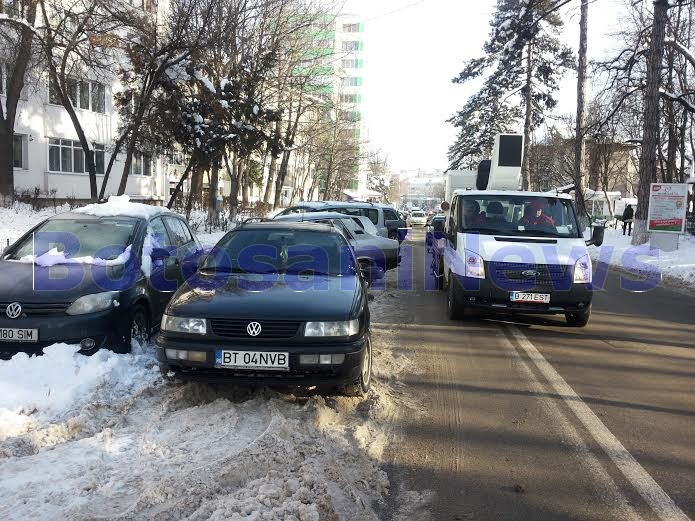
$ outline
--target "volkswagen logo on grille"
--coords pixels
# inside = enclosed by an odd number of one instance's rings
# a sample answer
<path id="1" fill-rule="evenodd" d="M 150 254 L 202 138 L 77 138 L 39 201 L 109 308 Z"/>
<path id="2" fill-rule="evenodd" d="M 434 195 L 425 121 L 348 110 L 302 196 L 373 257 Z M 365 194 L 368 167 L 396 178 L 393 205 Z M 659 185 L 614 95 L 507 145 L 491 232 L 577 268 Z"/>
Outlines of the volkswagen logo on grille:
<path id="1" fill-rule="evenodd" d="M 250 322 L 247 326 L 247 333 L 251 336 L 255 337 L 259 335 L 261 333 L 262 329 L 260 323 L 256 322 Z"/>
<path id="2" fill-rule="evenodd" d="M 11 319 L 15 319 L 19 317 L 22 313 L 22 308 L 20 304 L 16 302 L 9 304 L 6 309 L 6 315 Z"/>
<path id="3" fill-rule="evenodd" d="M 522 275 L 525 277 L 530 278 L 538 276 L 538 272 L 533 270 L 526 270 L 522 272 Z"/>

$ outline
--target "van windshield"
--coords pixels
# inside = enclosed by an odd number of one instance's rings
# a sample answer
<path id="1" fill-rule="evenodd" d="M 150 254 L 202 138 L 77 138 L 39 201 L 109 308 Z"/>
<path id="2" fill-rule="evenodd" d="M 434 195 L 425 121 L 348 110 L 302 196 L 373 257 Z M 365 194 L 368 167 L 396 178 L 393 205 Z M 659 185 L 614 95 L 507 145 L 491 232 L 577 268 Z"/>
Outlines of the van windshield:
<path id="1" fill-rule="evenodd" d="M 581 237 L 581 232 L 571 200 L 552 197 L 513 195 L 479 195 L 461 196 L 457 210 L 462 232 L 470 233 L 484 233 L 517 236 Z"/>

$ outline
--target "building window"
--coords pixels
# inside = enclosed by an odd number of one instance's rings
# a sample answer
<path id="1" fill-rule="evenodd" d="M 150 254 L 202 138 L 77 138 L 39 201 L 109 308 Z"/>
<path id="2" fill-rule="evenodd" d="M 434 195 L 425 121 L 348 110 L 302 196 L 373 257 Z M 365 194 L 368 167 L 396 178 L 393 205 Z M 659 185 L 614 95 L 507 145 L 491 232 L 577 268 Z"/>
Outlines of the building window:
<path id="1" fill-rule="evenodd" d="M 143 153 L 139 152 L 134 152 L 131 171 L 132 175 L 147 176 L 152 176 L 152 158 L 150 154 Z"/>
<path id="2" fill-rule="evenodd" d="M 342 44 L 342 50 L 345 51 L 357 51 L 361 50 L 361 46 L 359 41 L 343 41 Z"/>
<path id="3" fill-rule="evenodd" d="M 85 161 L 84 154 L 79 141 L 51 138 L 49 141 L 49 172 L 85 173 Z"/>
<path id="4" fill-rule="evenodd" d="M 26 136 L 19 134 L 14 134 L 13 139 L 13 164 L 14 168 L 26 169 L 27 165 L 25 164 L 26 150 Z"/>
<path id="5" fill-rule="evenodd" d="M 357 94 L 341 94 L 340 97 L 340 102 L 343 103 L 349 104 L 360 103 L 361 101 L 361 95 Z"/>
<path id="6" fill-rule="evenodd" d="M 345 78 L 341 78 L 341 83 L 343 87 L 348 87 L 361 86 L 362 84 L 362 78 L 360 77 L 343 77 Z"/>
<path id="7" fill-rule="evenodd" d="M 360 32 L 359 31 L 359 25 L 355 23 L 356 24 L 343 24 L 343 32 L 352 33 Z"/>
<path id="8" fill-rule="evenodd" d="M 182 151 L 177 149 L 173 149 L 169 151 L 168 158 L 168 164 L 172 165 L 183 166 L 184 164 L 184 155 Z"/>
<path id="9" fill-rule="evenodd" d="M 94 81 L 80 80 L 72 78 L 67 78 L 67 94 L 73 106 L 86 110 L 90 110 L 100 113 L 105 113 L 105 85 Z M 54 79 L 50 79 L 49 84 L 49 103 L 57 105 L 62 105 Z"/>
<path id="10" fill-rule="evenodd" d="M 94 148 L 95 169 L 97 175 L 104 175 L 105 169 L 105 148 L 103 144 L 95 144 L 93 148 Z"/>
<path id="11" fill-rule="evenodd" d="M 105 87 L 103 84 L 96 82 L 91 82 L 91 91 L 92 111 L 100 113 L 105 113 Z"/>

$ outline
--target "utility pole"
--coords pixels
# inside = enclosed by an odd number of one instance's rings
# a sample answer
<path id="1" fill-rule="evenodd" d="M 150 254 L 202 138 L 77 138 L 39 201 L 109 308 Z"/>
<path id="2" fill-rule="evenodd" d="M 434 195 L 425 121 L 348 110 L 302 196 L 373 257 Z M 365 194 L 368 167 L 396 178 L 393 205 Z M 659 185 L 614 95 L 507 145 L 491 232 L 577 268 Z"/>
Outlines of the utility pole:
<path id="1" fill-rule="evenodd" d="M 575 202 L 581 218 L 584 218 L 587 214 L 584 196 L 584 170 L 586 159 L 585 132 L 586 126 L 586 84 L 588 41 L 588 22 L 589 0 L 582 0 L 580 20 L 580 35 L 578 65 L 577 98 L 577 109 L 575 143 L 574 176 Z"/>
<path id="2" fill-rule="evenodd" d="M 647 222 L 649 203 L 650 184 L 656 180 L 657 158 L 656 154 L 659 141 L 660 127 L 660 98 L 661 72 L 665 43 L 665 31 L 668 19 L 669 0 L 654 0 L 654 16 L 652 32 L 647 64 L 646 86 L 644 96 L 643 146 L 639 164 L 639 181 L 637 197 L 638 201 L 635 217 L 635 225 L 632 242 L 633 246 L 646 243 L 648 239 Z"/>

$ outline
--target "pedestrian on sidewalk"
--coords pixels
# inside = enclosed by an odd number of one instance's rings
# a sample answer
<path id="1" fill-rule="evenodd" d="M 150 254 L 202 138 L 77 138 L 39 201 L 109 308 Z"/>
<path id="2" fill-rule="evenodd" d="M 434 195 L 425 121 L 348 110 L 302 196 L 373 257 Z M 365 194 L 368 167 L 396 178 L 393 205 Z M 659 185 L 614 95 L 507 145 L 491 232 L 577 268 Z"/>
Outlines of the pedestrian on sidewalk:
<path id="1" fill-rule="evenodd" d="M 623 226 L 623 235 L 625 235 L 627 230 L 627 235 L 631 237 L 632 226 L 634 215 L 634 211 L 631 205 L 628 204 L 625 209 L 622 216 Z"/>

